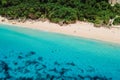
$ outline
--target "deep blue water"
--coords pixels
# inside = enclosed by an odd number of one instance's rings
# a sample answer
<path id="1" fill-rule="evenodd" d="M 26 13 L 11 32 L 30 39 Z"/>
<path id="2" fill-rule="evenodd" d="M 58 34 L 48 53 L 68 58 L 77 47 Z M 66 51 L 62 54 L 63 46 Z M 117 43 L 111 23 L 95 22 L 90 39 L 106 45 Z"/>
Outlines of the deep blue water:
<path id="1" fill-rule="evenodd" d="M 59 34 L 28 29 L 17 27 L 16 27 L 5 25 L 0 24 L 0 80 L 63 80 L 113 80 L 120 80 L 120 44 L 117 44 L 99 41 L 77 37 L 70 36 Z"/>

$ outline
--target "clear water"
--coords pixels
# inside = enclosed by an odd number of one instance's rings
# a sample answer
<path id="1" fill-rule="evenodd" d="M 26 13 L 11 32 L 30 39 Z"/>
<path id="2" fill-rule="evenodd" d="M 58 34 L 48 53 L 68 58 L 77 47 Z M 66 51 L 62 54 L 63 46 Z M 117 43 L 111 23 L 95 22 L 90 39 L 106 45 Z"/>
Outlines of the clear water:
<path id="1" fill-rule="evenodd" d="M 0 27 L 0 80 L 63 80 L 113 80 L 120 80 L 120 45 L 111 43 L 104 42 L 88 39 L 81 38 L 53 33 L 46 32 L 28 29 L 10 26 L 1 24 Z"/>

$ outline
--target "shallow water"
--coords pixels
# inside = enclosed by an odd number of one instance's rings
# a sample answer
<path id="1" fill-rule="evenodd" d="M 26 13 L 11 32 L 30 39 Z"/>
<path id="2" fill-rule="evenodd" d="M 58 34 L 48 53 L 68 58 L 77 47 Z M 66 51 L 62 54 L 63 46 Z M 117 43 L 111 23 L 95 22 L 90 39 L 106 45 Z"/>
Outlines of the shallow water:
<path id="1" fill-rule="evenodd" d="M 46 32 L 35 30 L 28 29 L 10 26 L 1 24 L 0 27 L 0 80 L 2 79 L 17 80 L 53 80 L 51 79 L 58 80 L 63 80 L 61 79 L 68 80 L 116 80 L 120 80 L 120 45 L 106 42 L 99 41 L 88 39 L 69 36 L 53 33 Z"/>

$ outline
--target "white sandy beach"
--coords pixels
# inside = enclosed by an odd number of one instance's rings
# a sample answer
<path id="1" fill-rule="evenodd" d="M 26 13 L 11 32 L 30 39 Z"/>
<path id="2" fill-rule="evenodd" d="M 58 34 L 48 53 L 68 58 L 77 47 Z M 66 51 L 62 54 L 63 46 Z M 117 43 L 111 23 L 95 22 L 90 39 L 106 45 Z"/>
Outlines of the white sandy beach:
<path id="1" fill-rule="evenodd" d="M 51 32 L 60 33 L 69 35 L 78 36 L 86 38 L 94 39 L 99 40 L 110 42 L 116 43 L 120 43 L 120 28 L 113 28 L 109 29 L 102 27 L 98 28 L 94 27 L 95 26 L 91 23 L 82 22 L 78 21 L 74 24 L 65 25 L 61 26 L 57 24 L 49 22 L 50 21 L 41 22 L 43 21 L 30 21 L 28 20 L 23 23 L 24 22 L 18 22 L 14 20 L 14 21 L 7 20 L 6 18 L 0 17 L 0 24 L 4 24 L 15 25 L 22 27 L 35 29 L 40 30 Z M 120 27 L 120 26 L 116 26 L 119 27 Z M 116 27 L 115 25 L 114 27 Z"/>

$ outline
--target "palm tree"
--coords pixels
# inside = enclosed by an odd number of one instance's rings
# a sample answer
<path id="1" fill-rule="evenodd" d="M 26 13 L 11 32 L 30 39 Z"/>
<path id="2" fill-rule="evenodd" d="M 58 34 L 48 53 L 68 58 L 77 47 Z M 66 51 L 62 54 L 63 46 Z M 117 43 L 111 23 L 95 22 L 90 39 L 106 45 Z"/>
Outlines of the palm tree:
<path id="1" fill-rule="evenodd" d="M 108 26 L 112 26 L 115 20 L 116 19 L 120 17 L 120 16 L 116 15 L 115 17 L 109 20 Z"/>

